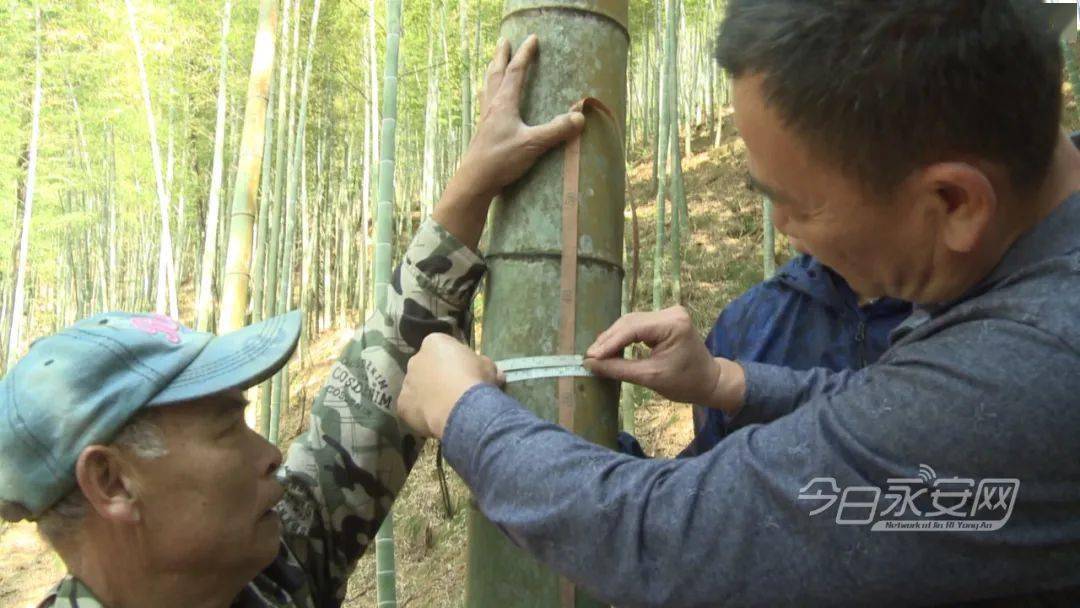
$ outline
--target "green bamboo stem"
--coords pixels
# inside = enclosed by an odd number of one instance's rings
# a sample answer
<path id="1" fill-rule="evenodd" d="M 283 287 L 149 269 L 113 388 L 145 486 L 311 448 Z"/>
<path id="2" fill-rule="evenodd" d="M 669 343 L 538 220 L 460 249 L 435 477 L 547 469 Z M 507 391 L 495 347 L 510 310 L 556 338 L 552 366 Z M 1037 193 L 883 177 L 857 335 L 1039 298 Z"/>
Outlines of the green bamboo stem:
<path id="1" fill-rule="evenodd" d="M 401 8 L 401 0 L 387 0 L 386 52 L 384 64 L 382 130 L 378 184 L 378 197 L 376 220 L 376 238 L 374 267 L 375 305 L 380 314 L 386 312 L 387 293 L 390 288 L 394 193 L 395 148 L 397 120 L 397 98 Z M 379 608 L 392 608 L 397 606 L 394 540 L 394 519 L 392 510 L 385 519 L 376 536 L 376 566 L 377 600 Z"/>
<path id="2" fill-rule="evenodd" d="M 234 184 L 222 296 L 222 308 L 217 329 L 222 333 L 232 331 L 244 325 L 248 305 L 251 274 L 251 261 L 258 193 L 263 157 L 268 96 L 275 53 L 275 31 L 277 19 L 277 0 L 262 0 L 260 4 L 259 19 L 250 77 L 236 174 Z"/>
<path id="3" fill-rule="evenodd" d="M 672 108 L 675 98 L 671 91 L 674 84 L 674 47 L 676 18 L 674 0 L 667 0 L 666 31 L 664 42 L 664 50 L 663 77 L 661 83 L 659 141 L 657 156 L 656 237 L 654 252 L 653 279 L 653 310 L 660 310 L 665 303 L 663 263 L 665 244 L 665 207 L 667 192 L 667 167 L 668 155 L 672 141 L 678 139 L 678 132 L 672 133 Z"/>

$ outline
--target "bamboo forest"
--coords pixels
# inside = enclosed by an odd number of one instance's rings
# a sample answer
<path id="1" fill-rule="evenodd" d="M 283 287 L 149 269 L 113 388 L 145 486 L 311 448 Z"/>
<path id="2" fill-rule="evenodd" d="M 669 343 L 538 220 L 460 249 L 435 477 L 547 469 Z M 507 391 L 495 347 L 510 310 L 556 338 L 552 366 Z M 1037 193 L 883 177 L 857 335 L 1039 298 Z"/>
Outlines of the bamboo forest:
<path id="1" fill-rule="evenodd" d="M 384 300 L 394 266 L 439 199 L 474 134 L 485 73 L 496 47 L 508 1 L 497 0 L 0 0 L 0 253 L 0 373 L 10 370 L 36 339 L 104 311 L 155 312 L 202 331 L 223 333 L 298 309 L 304 321 L 297 353 L 281 372 L 249 391 L 248 424 L 283 450 L 307 428 L 310 407 L 345 343 Z M 646 311 L 682 304 L 703 337 L 722 308 L 796 254 L 786 238 L 772 229 L 770 202 L 748 184 L 745 146 L 733 126 L 730 82 L 715 60 L 716 34 L 726 0 L 626 0 L 629 4 L 624 144 L 625 208 L 621 220 L 621 310 Z M 345 606 L 463 606 L 467 581 L 470 493 L 430 442 L 424 449 L 378 541 L 351 574 Z M 62 574 L 64 565 L 22 524 L 0 524 L 0 606 L 33 606 Z M 617 413 L 618 428 L 637 435 L 649 456 L 674 456 L 693 436 L 692 412 L 649 391 L 624 385 Z M 1075 41 L 1063 42 L 1067 60 L 1065 128 L 1080 126 L 1071 83 L 1078 87 Z M 479 345 L 485 325 L 484 299 L 473 303 L 471 337 Z M 537 31 L 540 49 L 559 44 L 559 30 Z"/>

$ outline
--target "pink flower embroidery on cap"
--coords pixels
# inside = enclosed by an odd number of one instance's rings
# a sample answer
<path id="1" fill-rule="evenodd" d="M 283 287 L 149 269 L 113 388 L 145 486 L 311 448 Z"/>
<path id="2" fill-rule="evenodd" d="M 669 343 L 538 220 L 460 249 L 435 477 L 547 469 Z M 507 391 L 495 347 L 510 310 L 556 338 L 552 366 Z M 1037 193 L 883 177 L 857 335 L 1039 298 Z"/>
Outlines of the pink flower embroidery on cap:
<path id="1" fill-rule="evenodd" d="M 181 327 L 179 323 L 167 316 L 159 314 L 153 314 L 145 316 L 137 317 L 132 318 L 132 325 L 136 328 L 149 334 L 154 335 L 159 333 L 165 336 L 170 343 L 177 344 L 181 343 L 181 338 L 179 334 Z"/>

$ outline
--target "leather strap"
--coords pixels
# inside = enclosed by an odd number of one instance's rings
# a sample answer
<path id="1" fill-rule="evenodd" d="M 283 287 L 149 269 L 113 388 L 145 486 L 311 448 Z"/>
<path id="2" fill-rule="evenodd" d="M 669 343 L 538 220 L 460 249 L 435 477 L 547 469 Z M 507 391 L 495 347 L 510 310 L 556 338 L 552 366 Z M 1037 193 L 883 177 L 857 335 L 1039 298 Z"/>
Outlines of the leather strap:
<path id="1" fill-rule="evenodd" d="M 560 296 L 560 324 L 558 346 L 558 355 L 575 355 L 577 270 L 578 265 L 579 205 L 580 199 L 579 188 L 582 139 L 584 135 L 584 130 L 566 144 L 564 156 L 564 194 L 562 208 L 562 246 Z M 559 424 L 570 431 L 574 431 L 574 413 L 575 405 L 573 377 L 563 377 L 558 380 L 558 408 Z M 607 118 L 616 132 L 620 131 L 614 115 L 608 107 L 596 98 L 587 97 L 571 105 L 570 112 L 584 112 L 588 108 L 595 109 Z"/>
<path id="2" fill-rule="evenodd" d="M 564 195 L 562 207 L 562 246 L 560 292 L 560 324 L 558 344 L 558 355 L 575 355 L 577 272 L 578 264 L 579 208 L 580 199 L 579 188 L 582 139 L 584 135 L 584 130 L 566 144 L 564 155 Z M 558 423 L 571 432 L 575 431 L 574 419 L 575 407 L 575 379 L 571 376 L 557 378 Z M 587 97 L 573 104 L 569 110 L 585 113 L 586 108 L 595 109 L 608 119 L 617 134 L 621 130 L 611 110 L 598 99 Z M 575 608 L 575 585 L 568 580 L 560 577 L 559 584 L 560 605 L 564 608 Z"/>

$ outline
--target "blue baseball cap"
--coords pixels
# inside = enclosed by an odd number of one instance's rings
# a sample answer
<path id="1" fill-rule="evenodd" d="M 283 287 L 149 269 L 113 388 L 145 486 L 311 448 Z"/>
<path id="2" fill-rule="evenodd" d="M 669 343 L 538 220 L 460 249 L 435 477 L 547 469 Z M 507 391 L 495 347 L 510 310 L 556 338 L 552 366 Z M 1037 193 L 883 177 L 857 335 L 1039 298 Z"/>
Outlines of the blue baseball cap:
<path id="1" fill-rule="evenodd" d="M 85 446 L 110 442 L 131 417 L 143 409 L 179 403 L 237 388 L 244 389 L 261 382 L 283 367 L 296 347 L 300 331 L 300 312 L 293 311 L 221 336 L 189 329 L 167 316 L 152 314 L 106 313 L 87 318 L 58 333 L 34 341 L 28 352 L 0 381 L 0 500 L 22 504 L 35 518 L 75 487 L 75 463 Z"/>

